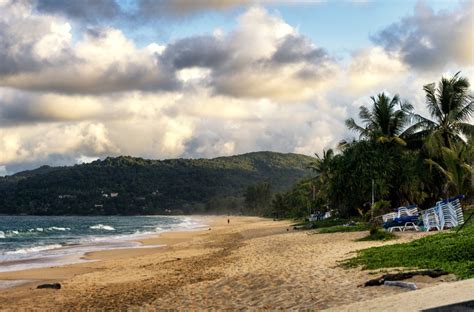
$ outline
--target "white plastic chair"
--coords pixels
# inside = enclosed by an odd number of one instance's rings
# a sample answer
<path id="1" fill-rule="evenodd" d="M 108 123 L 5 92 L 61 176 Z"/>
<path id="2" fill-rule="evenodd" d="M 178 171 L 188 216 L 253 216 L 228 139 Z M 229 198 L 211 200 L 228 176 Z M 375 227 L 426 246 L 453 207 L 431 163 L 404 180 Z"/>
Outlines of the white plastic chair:
<path id="1" fill-rule="evenodd" d="M 426 231 L 430 231 L 432 229 L 441 230 L 441 226 L 437 211 L 436 211 L 435 207 L 428 209 L 421 212 L 425 229 Z"/>

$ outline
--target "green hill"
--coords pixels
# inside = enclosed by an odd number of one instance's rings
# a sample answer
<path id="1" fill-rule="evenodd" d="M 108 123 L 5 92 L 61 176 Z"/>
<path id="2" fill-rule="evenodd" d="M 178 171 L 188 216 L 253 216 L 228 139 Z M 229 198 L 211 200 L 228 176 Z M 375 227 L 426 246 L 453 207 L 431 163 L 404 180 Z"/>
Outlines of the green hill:
<path id="1" fill-rule="evenodd" d="M 21 172 L 11 176 L 0 178 L 0 213 L 15 214 L 39 214 L 50 215 L 73 214 L 145 214 L 172 213 L 241 212 L 243 208 L 243 194 L 247 187 L 263 182 L 269 182 L 276 193 L 288 189 L 298 180 L 310 174 L 307 167 L 312 157 L 295 154 L 286 154 L 270 152 L 257 152 L 242 155 L 209 159 L 189 159 L 151 160 L 122 156 L 69 167 L 52 167 L 44 166 L 37 169 Z"/>

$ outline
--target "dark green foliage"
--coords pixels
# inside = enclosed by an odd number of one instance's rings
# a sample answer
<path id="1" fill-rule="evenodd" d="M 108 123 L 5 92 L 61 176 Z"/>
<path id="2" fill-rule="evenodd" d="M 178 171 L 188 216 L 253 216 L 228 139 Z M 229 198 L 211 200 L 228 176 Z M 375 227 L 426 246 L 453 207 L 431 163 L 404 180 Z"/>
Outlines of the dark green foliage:
<path id="1" fill-rule="evenodd" d="M 311 221 L 306 220 L 298 223 L 293 224 L 292 226 L 302 226 L 313 229 L 317 229 L 339 225 L 341 225 L 349 223 L 351 221 L 348 219 L 343 219 L 331 217 L 323 220 Z"/>
<path id="2" fill-rule="evenodd" d="M 361 223 L 357 224 L 348 226 L 340 225 L 322 228 L 317 232 L 321 234 L 327 233 L 346 232 L 352 232 L 365 231 L 369 229 L 368 225 L 364 223 Z"/>
<path id="3" fill-rule="evenodd" d="M 346 224 L 350 222 L 350 220 L 349 219 L 333 218 L 329 218 L 327 219 L 310 222 L 314 225 L 314 228 L 324 228 L 329 227 Z"/>
<path id="4" fill-rule="evenodd" d="M 377 95 L 377 97 L 371 97 L 372 102 L 371 109 L 370 109 L 365 106 L 360 106 L 359 117 L 363 121 L 363 126 L 358 125 L 353 118 L 346 120 L 346 126 L 350 129 L 358 132 L 360 137 L 382 143 L 387 143 L 392 142 L 398 144 L 405 145 L 406 143 L 402 138 L 404 135 L 403 131 L 409 119 L 410 113 L 413 108 L 411 104 L 401 101 L 398 95 L 395 95 L 392 99 L 383 93 Z"/>
<path id="5" fill-rule="evenodd" d="M 370 230 L 369 235 L 362 238 L 355 240 L 358 241 L 384 241 L 399 238 L 394 234 L 386 231 L 382 229 L 375 228 Z"/>
<path id="6" fill-rule="evenodd" d="M 312 200 L 312 184 L 311 180 L 305 179 L 296 184 L 292 189 L 287 192 L 279 194 L 276 194 L 272 202 L 271 209 L 271 213 L 274 217 L 281 218 L 303 218 L 308 216 L 314 210 L 322 203 Z"/>
<path id="7" fill-rule="evenodd" d="M 474 277 L 474 223 L 470 223 L 465 226 L 462 231 L 456 234 L 454 230 L 449 232 L 440 233 L 429 236 L 407 243 L 379 247 L 375 247 L 359 251 L 357 257 L 347 260 L 344 264 L 348 266 L 362 266 L 363 269 L 375 269 L 397 267 L 401 267 L 427 269 L 437 269 L 453 273 L 462 278 L 470 278 Z"/>
<path id="8" fill-rule="evenodd" d="M 311 158 L 303 155 L 266 152 L 259 152 L 236 156 L 211 159 L 176 159 L 160 161 L 123 156 L 71 167 L 62 167 L 58 168 L 44 167 L 0 179 L 0 213 L 17 214 L 21 213 L 32 214 L 140 214 L 173 213 L 213 213 L 242 212 L 244 192 L 249 187 L 261 182 L 268 182 L 276 192 L 290 188 L 298 180 L 309 175 L 310 171 L 306 169 Z M 110 197 L 110 193 L 118 193 L 117 197 Z"/>
<path id="9" fill-rule="evenodd" d="M 270 184 L 266 182 L 263 182 L 256 185 L 251 186 L 247 187 L 244 195 L 245 201 L 245 210 L 246 214 L 258 215 L 271 216 L 271 206 L 270 208 L 272 197 L 272 189 Z"/>
<path id="10" fill-rule="evenodd" d="M 395 144 L 383 144 L 372 141 L 357 141 L 346 145 L 342 154 L 335 156 L 332 165 L 331 178 L 328 185 L 328 200 L 330 208 L 338 210 L 340 214 L 348 216 L 357 214 L 357 208 L 361 208 L 370 201 L 372 190 L 372 179 L 374 184 L 376 200 L 386 199 L 395 207 L 409 203 L 422 204 L 427 196 L 425 187 L 430 183 L 431 177 L 427 174 L 428 168 L 418 152 L 405 152 L 402 146 Z"/>
<path id="11" fill-rule="evenodd" d="M 290 191 L 276 196 L 273 202 L 273 211 L 276 216 L 302 217 L 314 211 L 323 212 L 330 210 L 335 215 L 342 217 L 361 215 L 367 218 L 375 217 L 397 207 L 415 203 L 421 208 L 428 208 L 440 199 L 462 194 L 466 195 L 465 204 L 474 201 L 473 173 L 474 153 L 473 141 L 474 135 L 474 125 L 468 124 L 474 113 L 474 102 L 469 90 L 469 81 L 457 74 L 449 79 L 443 77 L 437 87 L 433 84 L 424 87 L 428 108 L 434 121 L 422 117 L 414 112 L 412 106 L 408 103 L 401 102 L 398 96 L 391 98 L 382 93 L 372 99 L 372 106 L 362 106 L 359 113 L 360 125 L 352 118 L 345 121 L 348 128 L 356 131 L 361 139 L 350 142 L 342 141 L 339 146 L 339 152 L 335 153 L 331 149 L 324 151 L 322 156 L 316 155 L 310 166 L 316 174 L 314 179 L 301 181 Z M 374 189 L 374 201 L 383 201 L 388 204 L 382 209 L 370 209 Z"/>
<path id="12" fill-rule="evenodd" d="M 420 140 L 427 150 L 435 151 L 442 147 L 452 148 L 454 143 L 465 142 L 463 136 L 468 138 L 474 134 L 474 126 L 471 122 L 471 118 L 474 114 L 474 102 L 469 88 L 470 84 L 467 78 L 460 76 L 460 71 L 452 77 L 448 78 L 443 77 L 437 86 L 435 83 L 426 84 L 423 88 L 425 92 L 427 108 L 431 115 L 431 119 L 422 116 L 418 114 L 410 114 L 415 123 L 405 131 L 412 134 L 412 141 Z"/>

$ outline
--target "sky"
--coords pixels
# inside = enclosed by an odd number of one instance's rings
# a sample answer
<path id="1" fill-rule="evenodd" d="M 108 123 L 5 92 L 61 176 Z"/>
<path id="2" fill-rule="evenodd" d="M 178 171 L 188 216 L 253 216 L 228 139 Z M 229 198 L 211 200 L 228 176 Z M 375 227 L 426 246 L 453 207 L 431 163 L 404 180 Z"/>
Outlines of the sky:
<path id="1" fill-rule="evenodd" d="M 343 124 L 347 118 L 356 117 L 360 105 L 371 105 L 370 97 L 384 92 L 392 96 L 396 94 L 413 104 L 417 111 L 428 117 L 422 86 L 459 72 L 474 82 L 474 1 L 410 1 L 406 0 L 356 1 L 345 0 L 329 1 L 166 0 L 0 0 L 0 176 L 45 165 L 72 165 L 110 156 L 127 155 L 154 159 L 215 157 L 265 150 L 312 155 L 334 147 L 343 139 L 355 137 Z"/>

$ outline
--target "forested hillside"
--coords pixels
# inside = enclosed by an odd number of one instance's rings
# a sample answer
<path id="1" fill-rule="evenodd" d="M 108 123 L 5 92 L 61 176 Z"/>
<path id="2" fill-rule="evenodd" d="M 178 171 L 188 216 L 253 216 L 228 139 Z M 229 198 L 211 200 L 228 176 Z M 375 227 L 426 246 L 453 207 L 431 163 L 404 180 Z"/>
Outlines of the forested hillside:
<path id="1" fill-rule="evenodd" d="M 208 159 L 191 159 L 151 160 L 122 156 L 69 167 L 43 167 L 33 170 L 22 172 L 0 179 L 0 213 L 15 214 L 42 214 L 46 215 L 69 214 L 147 214 L 168 213 L 245 212 L 243 195 L 248 187 L 264 182 L 269 183 L 273 191 L 283 191 L 288 189 L 297 181 L 310 175 L 307 167 L 312 158 L 303 155 L 268 152 L 257 152 L 237 156 Z"/>

